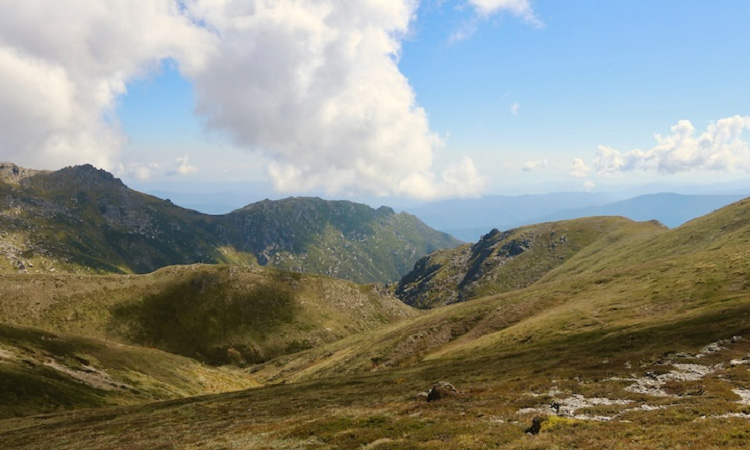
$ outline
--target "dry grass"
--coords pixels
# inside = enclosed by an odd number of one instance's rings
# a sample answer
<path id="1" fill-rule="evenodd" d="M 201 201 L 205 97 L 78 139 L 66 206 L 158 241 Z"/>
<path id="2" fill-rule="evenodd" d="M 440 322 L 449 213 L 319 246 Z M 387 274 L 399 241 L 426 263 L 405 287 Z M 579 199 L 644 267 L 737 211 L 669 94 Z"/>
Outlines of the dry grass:
<path id="1" fill-rule="evenodd" d="M 307 351 L 285 356 L 253 368 L 255 376 L 282 384 L 242 392 L 144 405 L 0 421 L 0 441 L 11 448 L 110 449 L 163 448 L 434 449 L 545 448 L 742 448 L 747 445 L 750 410 L 739 393 L 750 389 L 750 365 L 734 363 L 750 355 L 750 293 L 745 278 L 750 265 L 750 208 L 742 202 L 676 230 L 636 236 L 576 256 L 527 289 L 434 310 L 414 318 Z M 414 397 L 438 380 L 449 380 L 463 393 L 457 397 L 429 404 Z M 527 434 L 535 416 L 539 417 L 537 434 Z"/>

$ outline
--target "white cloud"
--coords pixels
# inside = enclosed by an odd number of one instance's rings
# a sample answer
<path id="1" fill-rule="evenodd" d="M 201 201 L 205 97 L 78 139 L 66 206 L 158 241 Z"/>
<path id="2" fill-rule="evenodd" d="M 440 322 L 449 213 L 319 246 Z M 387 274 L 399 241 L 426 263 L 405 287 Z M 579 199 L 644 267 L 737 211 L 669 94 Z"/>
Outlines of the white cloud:
<path id="1" fill-rule="evenodd" d="M 0 145 L 5 157 L 34 167 L 51 168 L 87 162 L 111 170 L 115 168 L 119 150 L 125 139 L 118 127 L 114 112 L 118 97 L 125 93 L 127 82 L 146 73 L 164 58 L 178 57 L 195 65 L 201 49 L 211 36 L 194 26 L 180 14 L 176 4 L 168 0 L 116 0 L 104 2 L 93 2 L 85 0 L 68 0 L 63 4 L 47 0 L 26 0 L 22 2 L 0 2 L 0 72 L 4 75 L 0 87 Z"/>
<path id="2" fill-rule="evenodd" d="M 580 158 L 574 158 L 568 170 L 569 175 L 576 178 L 582 178 L 587 176 L 592 169 L 586 165 L 584 161 Z"/>
<path id="3" fill-rule="evenodd" d="M 511 114 L 515 116 L 519 114 L 518 113 L 520 109 L 520 104 L 517 102 L 515 102 L 511 105 L 510 110 Z"/>
<path id="4" fill-rule="evenodd" d="M 117 177 L 127 177 L 135 179 L 139 181 L 148 181 L 161 173 L 160 166 L 156 163 L 132 163 L 126 164 L 122 163 L 118 163 L 117 167 L 113 170 Z"/>
<path id="5" fill-rule="evenodd" d="M 735 171 L 750 171 L 750 146 L 743 136 L 746 130 L 750 130 L 750 116 L 741 116 L 737 115 L 719 120 L 709 125 L 704 133 L 698 134 L 689 120 L 681 120 L 671 128 L 671 134 L 666 136 L 654 135 L 658 144 L 646 152 L 638 149 L 624 152 L 605 146 L 599 146 L 593 163 L 596 169 L 601 175 L 606 175 L 636 170 L 655 170 L 659 172 L 672 174 L 683 172 L 699 171 L 703 172 L 710 171 L 728 172 Z"/>
<path id="6" fill-rule="evenodd" d="M 542 159 L 540 160 L 530 160 L 525 163 L 521 169 L 525 172 L 530 172 L 539 169 L 543 169 L 549 166 L 549 161 L 546 159 Z"/>
<path id="7" fill-rule="evenodd" d="M 222 1 L 195 0 L 187 4 L 190 14 L 221 38 L 204 67 L 184 71 L 194 83 L 198 101 L 197 110 L 211 128 L 228 132 L 238 146 L 262 152 L 272 160 L 268 172 L 279 191 L 299 191 L 325 188 L 329 193 L 356 192 L 383 195 L 394 194 L 428 198 L 445 195 L 451 185 L 455 193 L 471 194 L 480 183 L 475 175 L 464 162 L 438 179 L 433 172 L 433 151 L 442 141 L 430 131 L 426 112 L 416 104 L 415 93 L 397 66 L 401 42 L 415 13 L 417 1 L 335 0 L 304 0 L 285 2 L 258 1 L 252 2 Z"/>
<path id="8" fill-rule="evenodd" d="M 114 0 L 103 2 L 68 0 L 62 5 L 51 0 L 28 0 L 21 2 L 0 2 L 0 131 L 0 144 L 4 157 L 32 167 L 51 168 L 87 162 L 112 171 L 129 159 L 120 150 L 126 141 L 115 116 L 118 98 L 126 94 L 127 83 L 148 75 L 166 59 L 175 60 L 181 73 L 193 82 L 197 98 L 196 110 L 209 129 L 228 133 L 239 147 L 262 153 L 272 161 L 268 171 L 278 189 L 285 190 L 324 189 L 332 193 L 347 192 L 405 195 L 428 198 L 456 193 L 471 195 L 483 180 L 464 160 L 438 177 L 433 166 L 433 153 L 442 140 L 430 131 L 426 113 L 416 102 L 414 91 L 397 66 L 402 42 L 416 11 L 418 0 L 285 0 Z M 142 167 L 137 176 L 154 176 Z"/>
<path id="9" fill-rule="evenodd" d="M 197 167 L 193 166 L 189 163 L 189 159 L 188 155 L 183 155 L 183 156 L 176 158 L 175 162 L 172 168 L 166 173 L 168 176 L 179 175 L 185 175 L 197 173 L 199 170 Z"/>
<path id="10" fill-rule="evenodd" d="M 520 18 L 527 23 L 539 27 L 544 25 L 536 16 L 531 5 L 530 0 L 468 0 L 468 3 L 472 5 L 480 15 L 486 16 L 501 12 L 508 12 Z"/>
<path id="11" fill-rule="evenodd" d="M 588 181 L 584 181 L 583 186 L 584 190 L 588 192 L 592 191 L 596 186 L 596 185 L 593 181 L 587 180 Z"/>

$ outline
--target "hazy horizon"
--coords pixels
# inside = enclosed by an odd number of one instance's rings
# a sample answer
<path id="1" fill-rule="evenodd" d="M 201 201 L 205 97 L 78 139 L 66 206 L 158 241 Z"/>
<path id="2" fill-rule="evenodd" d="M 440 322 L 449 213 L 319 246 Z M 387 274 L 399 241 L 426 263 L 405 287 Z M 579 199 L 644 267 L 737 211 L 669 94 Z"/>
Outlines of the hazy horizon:
<path id="1" fill-rule="evenodd" d="M 109 171 L 140 190 L 180 191 L 182 182 L 206 189 L 216 183 L 252 183 L 263 196 L 316 195 L 328 198 L 381 199 L 383 204 L 411 204 L 438 199 L 567 191 L 615 192 L 659 192 L 731 181 L 750 186 L 749 90 L 750 64 L 741 56 L 746 46 L 750 4 L 739 0 L 686 5 L 676 0 L 655 3 L 533 0 L 376 1 L 223 2 L 157 0 L 96 4 L 75 0 L 62 4 L 41 0 L 0 6 L 0 66 L 6 76 L 0 91 L 1 110 L 14 112 L 0 116 L 0 157 L 26 167 L 53 169 L 86 162 Z"/>

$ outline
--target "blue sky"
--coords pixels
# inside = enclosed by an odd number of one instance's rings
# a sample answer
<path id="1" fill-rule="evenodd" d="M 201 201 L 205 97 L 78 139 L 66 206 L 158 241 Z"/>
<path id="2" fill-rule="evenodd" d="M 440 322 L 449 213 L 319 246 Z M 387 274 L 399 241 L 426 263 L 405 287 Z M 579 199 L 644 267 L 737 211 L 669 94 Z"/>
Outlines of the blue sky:
<path id="1" fill-rule="evenodd" d="M 0 34 L 0 63 L 16 71 L 18 84 L 42 78 L 73 86 L 58 93 L 30 91 L 28 103 L 41 102 L 79 113 L 62 125 L 57 113 L 45 129 L 38 113 L 27 113 L 36 126 L 0 114 L 0 128 L 8 135 L 2 147 L 19 150 L 2 159 L 47 168 L 86 161 L 113 171 L 128 184 L 145 189 L 184 189 L 212 183 L 257 182 L 266 195 L 311 194 L 342 198 L 437 198 L 554 190 L 607 190 L 619 185 L 705 183 L 747 178 L 750 170 L 750 2 L 737 0 L 710 1 L 471 0 L 373 1 L 304 0 L 293 2 L 227 1 L 223 10 L 203 0 L 191 0 L 178 10 L 170 0 L 158 0 L 140 12 L 106 9 L 94 18 L 83 13 L 59 19 L 80 22 L 78 29 L 102 30 L 101 17 L 111 14 L 119 34 L 101 44 L 106 51 L 71 54 L 56 47 L 67 31 L 46 39 L 20 30 L 51 18 L 5 11 L 6 20 L 20 23 Z M 12 93 L 22 91 L 10 83 L 14 91 L 0 98 L 6 110 L 15 106 Z M 79 99 L 76 93 L 87 89 L 105 94 Z M 71 0 L 68 9 L 85 8 L 85 1 Z"/>

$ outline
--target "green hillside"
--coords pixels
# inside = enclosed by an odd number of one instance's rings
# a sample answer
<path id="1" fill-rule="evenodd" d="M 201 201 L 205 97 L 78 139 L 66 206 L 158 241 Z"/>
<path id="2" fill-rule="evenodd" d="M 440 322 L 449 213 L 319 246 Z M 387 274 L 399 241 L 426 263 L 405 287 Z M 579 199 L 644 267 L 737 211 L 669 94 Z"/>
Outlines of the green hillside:
<path id="1" fill-rule="evenodd" d="M 0 171 L 0 273 L 29 272 L 147 273 L 169 265 L 201 263 L 260 264 L 302 272 L 336 276 L 358 282 L 393 282 L 409 270 L 417 259 L 434 250 L 459 245 L 457 240 L 431 229 L 414 217 L 385 207 L 375 210 L 367 206 L 348 202 L 331 202 L 313 198 L 293 198 L 277 201 L 263 201 L 223 216 L 212 216 L 181 208 L 170 202 L 131 190 L 111 174 L 88 165 L 67 168 L 54 172 L 33 171 L 3 162 Z"/>
<path id="2" fill-rule="evenodd" d="M 434 250 L 459 245 L 458 241 L 448 235 L 431 229 L 415 217 L 405 213 L 396 214 L 391 208 L 381 207 L 376 210 L 364 205 L 346 201 L 327 201 L 316 198 L 301 198 L 297 197 L 276 201 L 267 200 L 250 205 L 226 215 L 232 229 L 238 230 L 237 246 L 240 250 L 257 255 L 260 263 L 298 272 L 311 272 L 361 282 L 396 280 L 410 269 L 418 258 Z"/>
<path id="3" fill-rule="evenodd" d="M 313 347 L 414 315 L 410 308 L 376 286 L 360 286 L 346 281 L 256 267 L 194 265 L 165 268 L 148 275 L 115 275 L 17 274 L 0 277 L 2 322 L 161 349 L 214 365 L 228 364 L 245 365 L 268 360 L 276 356 Z"/>
<path id="4" fill-rule="evenodd" d="M 0 439 L 13 448 L 43 448 L 51 442 L 58 448 L 298 448 L 303 449 L 586 448 L 741 448 L 747 444 L 750 413 L 750 258 L 750 201 L 744 200 L 673 230 L 633 223 L 639 232 L 622 232 L 590 243 L 528 287 L 442 307 L 319 347 L 280 357 L 248 369 L 254 376 L 277 385 L 242 392 L 141 406 L 0 421 Z M 433 403 L 418 395 L 439 380 L 451 381 L 459 392 Z"/>
<path id="5" fill-rule="evenodd" d="M 581 251 L 596 244 L 609 246 L 638 234 L 656 234 L 665 228 L 656 222 L 637 223 L 621 217 L 593 217 L 581 219 L 532 225 L 502 232 L 496 229 L 485 235 L 476 243 L 434 252 L 419 260 L 412 271 L 408 273 L 401 279 L 396 288 L 396 295 L 408 304 L 420 308 L 430 308 L 490 295 L 521 289 L 531 285 Z"/>
<path id="6" fill-rule="evenodd" d="M 55 333 L 29 328 L 0 324 L 0 418 L 4 418 L 74 409 L 143 403 L 166 399 L 245 389 L 260 386 L 251 376 L 236 370 L 214 368 L 200 364 L 194 360 L 157 350 L 131 346 L 66 334 Z"/>

